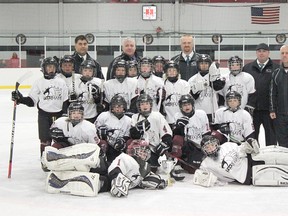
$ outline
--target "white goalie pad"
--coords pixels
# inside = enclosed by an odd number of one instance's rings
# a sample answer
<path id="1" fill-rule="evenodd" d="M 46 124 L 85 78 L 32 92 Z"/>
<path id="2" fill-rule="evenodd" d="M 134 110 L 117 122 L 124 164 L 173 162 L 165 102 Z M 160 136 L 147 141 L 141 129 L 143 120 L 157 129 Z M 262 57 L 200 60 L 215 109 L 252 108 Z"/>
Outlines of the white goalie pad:
<path id="1" fill-rule="evenodd" d="M 46 147 L 42 157 L 42 162 L 49 170 L 58 171 L 88 171 L 92 168 L 96 168 L 100 163 L 99 156 L 100 147 L 95 144 L 83 143 L 60 149 L 59 150 L 55 148 L 50 146 Z"/>
<path id="2" fill-rule="evenodd" d="M 204 171 L 199 169 L 197 169 L 194 174 L 193 181 L 194 184 L 196 185 L 200 185 L 206 187 L 210 187 L 214 186 L 217 180 L 217 177 L 212 173 L 208 171 Z"/>
<path id="3" fill-rule="evenodd" d="M 260 186 L 288 186 L 288 166 L 286 165 L 258 165 L 252 167 L 252 172 L 253 172 L 252 176 L 253 181 L 253 185 Z"/>
<path id="4" fill-rule="evenodd" d="M 112 180 L 111 184 L 111 188 L 110 192 L 112 196 L 119 197 L 126 196 L 124 197 L 128 196 L 129 187 L 131 183 L 131 180 L 121 173 L 120 172 L 116 178 Z"/>
<path id="5" fill-rule="evenodd" d="M 272 145 L 274 146 L 269 146 L 262 148 L 259 149 L 259 154 L 255 155 L 252 154 L 252 159 L 255 161 L 264 161 L 266 165 L 288 165 L 288 149 L 284 147 L 278 146 Z"/>
<path id="6" fill-rule="evenodd" d="M 58 172 L 52 171 L 54 172 L 49 172 L 49 173 L 46 180 L 46 189 L 48 193 L 58 193 L 75 195 L 82 196 L 97 196 L 99 188 L 99 174 L 97 173 L 82 172 L 74 171 L 64 171 Z"/>
<path id="7" fill-rule="evenodd" d="M 218 68 L 217 67 L 215 62 L 214 62 L 210 65 L 209 70 L 210 81 L 213 82 L 219 78 L 220 78 L 221 72 L 220 74 L 220 69 Z"/>

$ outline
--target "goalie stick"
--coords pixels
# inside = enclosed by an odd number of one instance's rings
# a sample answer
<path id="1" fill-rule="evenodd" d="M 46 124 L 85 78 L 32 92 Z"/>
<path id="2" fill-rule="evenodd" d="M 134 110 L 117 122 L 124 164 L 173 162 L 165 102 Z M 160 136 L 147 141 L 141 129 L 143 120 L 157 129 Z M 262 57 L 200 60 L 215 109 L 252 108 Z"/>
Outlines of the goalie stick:
<path id="1" fill-rule="evenodd" d="M 17 102 L 15 99 L 13 109 L 12 130 L 11 135 L 10 154 L 9 158 L 8 173 L 8 178 L 11 178 L 12 166 L 13 153 L 14 145 L 15 126 L 16 116 L 16 112 Z M 32 76 L 32 72 L 30 70 L 23 75 L 16 81 L 15 90 L 16 91 L 17 91 L 21 83 L 26 79 Z"/>

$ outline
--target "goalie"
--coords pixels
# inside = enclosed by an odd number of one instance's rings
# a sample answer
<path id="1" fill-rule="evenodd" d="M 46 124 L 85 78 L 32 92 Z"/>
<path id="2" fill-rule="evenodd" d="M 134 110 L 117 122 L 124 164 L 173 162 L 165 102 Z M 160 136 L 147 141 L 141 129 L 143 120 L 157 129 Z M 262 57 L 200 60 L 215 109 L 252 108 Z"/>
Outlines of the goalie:
<path id="1" fill-rule="evenodd" d="M 288 150 L 285 148 L 277 146 L 271 146 L 260 149 L 258 143 L 255 139 L 251 138 L 248 139 L 239 146 L 235 143 L 227 142 L 221 145 L 218 139 L 210 135 L 203 136 L 201 143 L 201 148 L 207 157 L 201 162 L 200 170 L 196 170 L 193 181 L 197 184 L 208 187 L 217 184 L 223 184 L 235 181 L 245 185 L 254 184 L 252 185 L 281 186 L 288 186 L 288 162 L 287 158 Z"/>

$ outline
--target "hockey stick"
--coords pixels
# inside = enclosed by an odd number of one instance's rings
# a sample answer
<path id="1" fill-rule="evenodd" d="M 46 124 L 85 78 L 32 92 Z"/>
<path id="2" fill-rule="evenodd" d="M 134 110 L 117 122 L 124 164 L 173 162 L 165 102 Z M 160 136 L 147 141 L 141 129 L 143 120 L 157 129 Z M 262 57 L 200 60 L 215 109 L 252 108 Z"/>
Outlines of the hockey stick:
<path id="1" fill-rule="evenodd" d="M 182 164 L 187 166 L 194 170 L 200 169 L 199 168 L 187 162 L 180 158 L 175 156 L 168 152 L 166 152 L 166 156 L 169 157 L 176 159 Z"/>
<path id="2" fill-rule="evenodd" d="M 10 155 L 9 159 L 8 174 L 8 178 L 11 178 L 12 166 L 13 153 L 14 145 L 15 126 L 16 116 L 16 112 L 17 102 L 15 99 L 13 109 L 12 131 L 11 134 Z M 20 85 L 23 81 L 33 75 L 31 71 L 29 71 L 23 75 L 16 81 L 15 90 L 16 91 L 17 91 Z"/>

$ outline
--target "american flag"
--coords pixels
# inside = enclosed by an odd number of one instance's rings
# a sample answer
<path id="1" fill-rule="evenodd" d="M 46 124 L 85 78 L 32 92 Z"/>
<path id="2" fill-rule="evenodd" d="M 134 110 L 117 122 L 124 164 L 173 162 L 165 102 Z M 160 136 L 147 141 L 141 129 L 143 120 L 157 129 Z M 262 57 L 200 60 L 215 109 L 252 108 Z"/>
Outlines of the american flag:
<path id="1" fill-rule="evenodd" d="M 279 18 L 280 10 L 280 6 L 277 6 L 273 7 L 251 7 L 251 23 L 254 24 L 279 24 Z"/>

